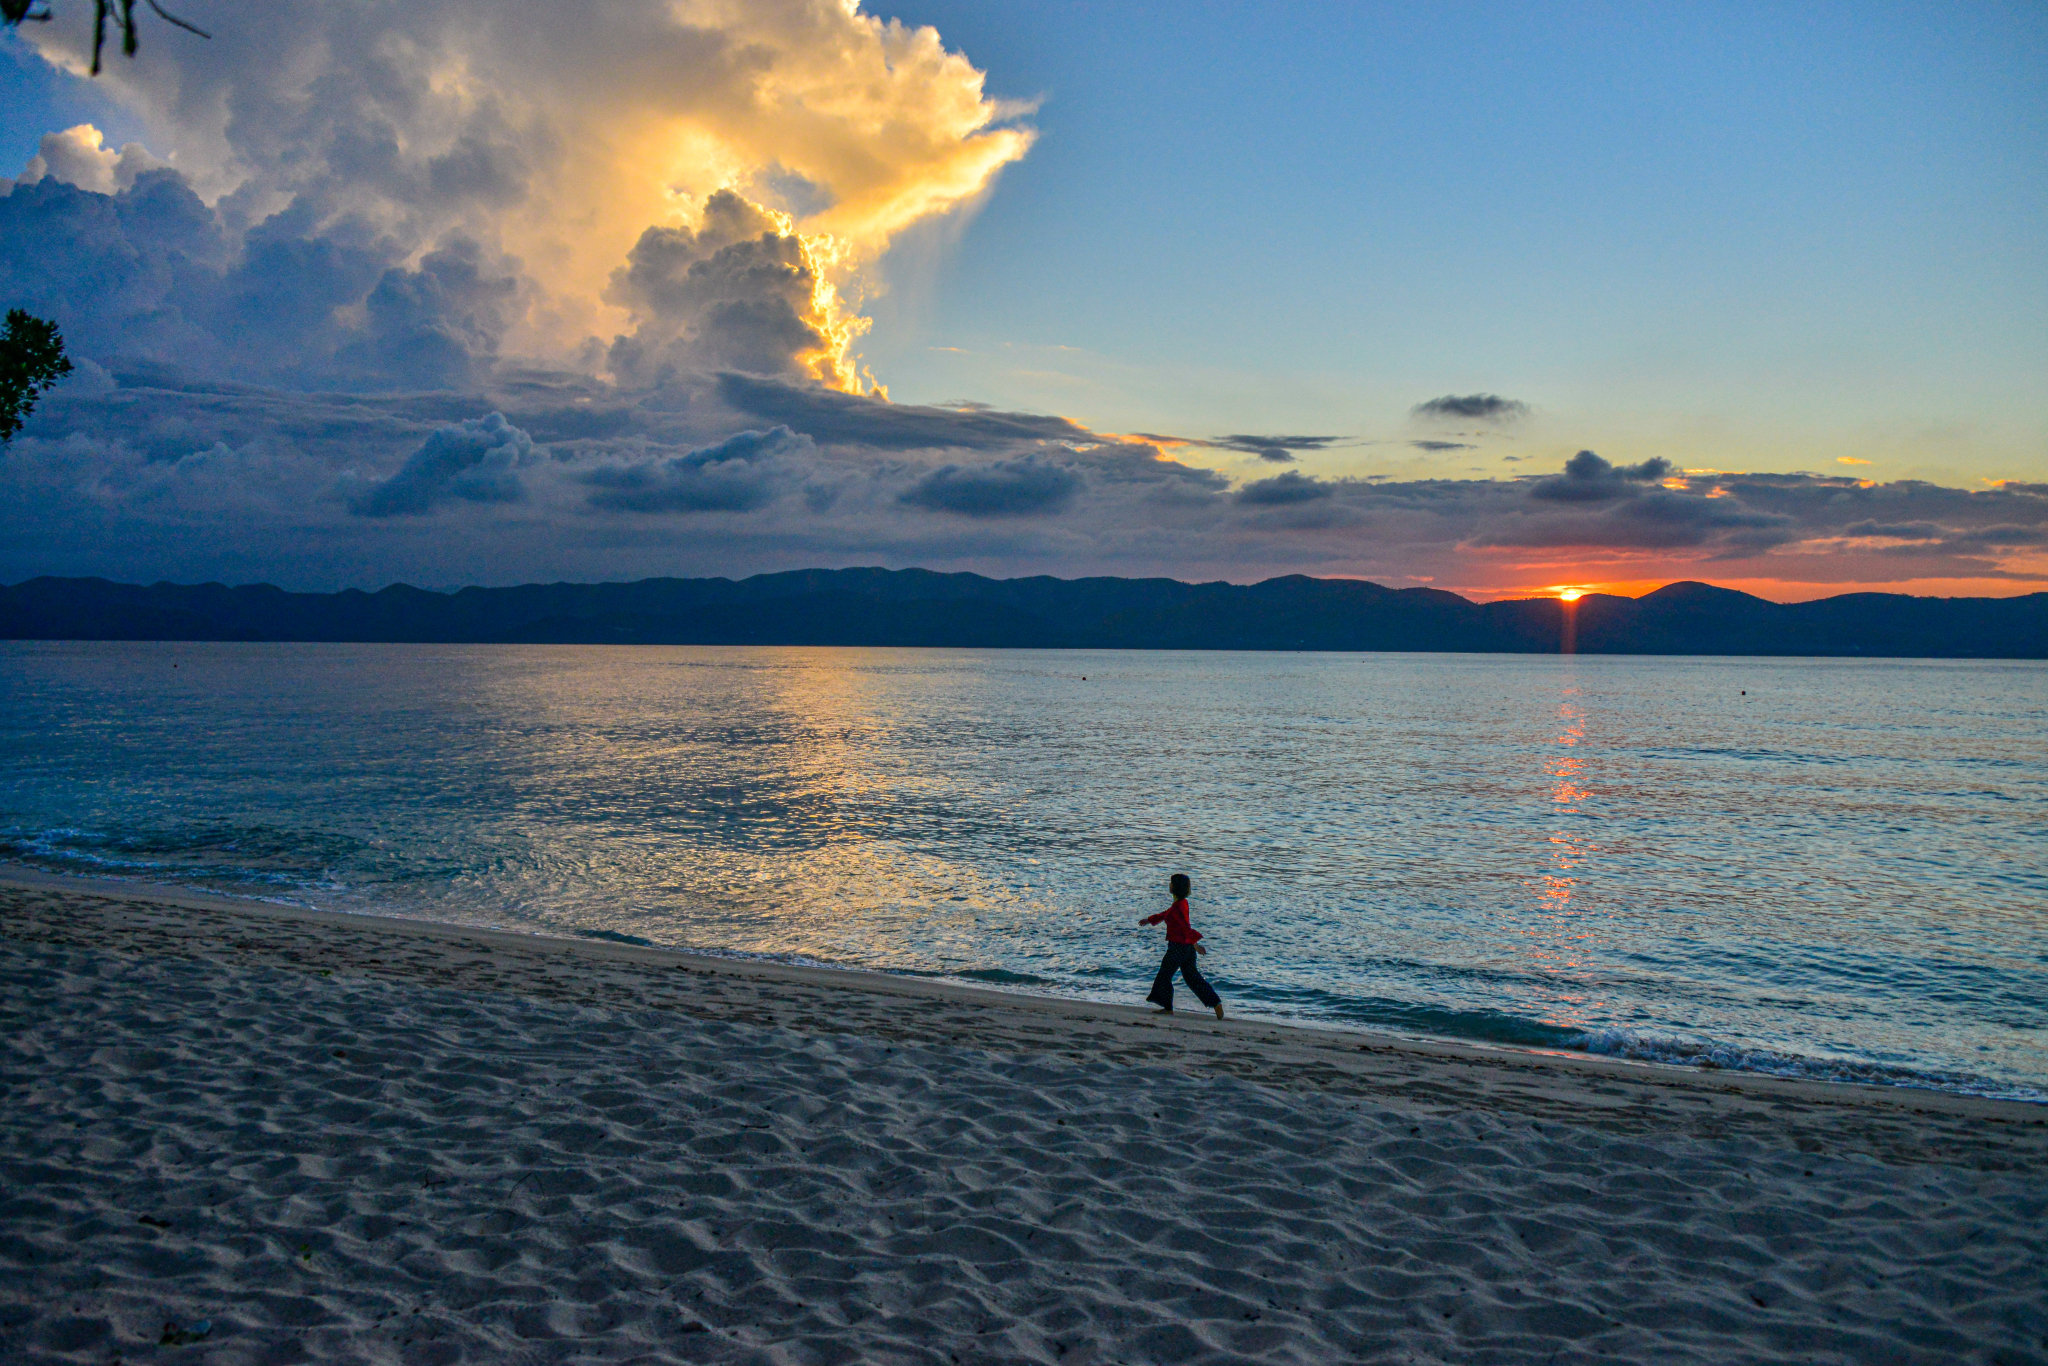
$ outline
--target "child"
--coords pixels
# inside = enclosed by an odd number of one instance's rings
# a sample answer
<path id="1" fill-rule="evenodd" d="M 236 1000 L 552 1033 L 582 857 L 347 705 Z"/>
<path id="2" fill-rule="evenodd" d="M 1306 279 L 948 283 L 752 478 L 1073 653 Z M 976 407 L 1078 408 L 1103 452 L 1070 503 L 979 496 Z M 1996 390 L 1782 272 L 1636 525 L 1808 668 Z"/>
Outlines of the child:
<path id="1" fill-rule="evenodd" d="M 1139 920 L 1140 926 L 1165 922 L 1168 944 L 1163 962 L 1147 999 L 1161 1007 L 1161 1013 L 1173 1013 L 1173 976 L 1178 970 L 1188 986 L 1204 1004 L 1212 1008 L 1220 1021 L 1224 1018 L 1224 1010 L 1219 997 L 1202 976 L 1196 965 L 1196 954 L 1206 954 L 1206 949 L 1197 942 L 1203 937 L 1190 926 L 1187 898 L 1192 886 L 1186 874 L 1173 874 L 1169 883 L 1170 892 L 1176 899 L 1166 911 Z"/>

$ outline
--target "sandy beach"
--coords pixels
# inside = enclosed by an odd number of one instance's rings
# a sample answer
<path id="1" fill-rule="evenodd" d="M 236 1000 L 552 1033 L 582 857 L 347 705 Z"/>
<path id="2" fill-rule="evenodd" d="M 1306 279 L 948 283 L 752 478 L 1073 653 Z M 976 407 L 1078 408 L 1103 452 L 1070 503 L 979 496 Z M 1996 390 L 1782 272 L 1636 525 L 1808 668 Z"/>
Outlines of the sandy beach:
<path id="1" fill-rule="evenodd" d="M 2048 1352 L 2048 1108 L 1918 1091 L 1843 1086 L 1489 1049 L 1028 997 L 939 982 L 309 911 L 13 872 L 0 886 L 4 1110 L 0 1110 L 0 1360 L 258 1362 L 2043 1362 Z"/>

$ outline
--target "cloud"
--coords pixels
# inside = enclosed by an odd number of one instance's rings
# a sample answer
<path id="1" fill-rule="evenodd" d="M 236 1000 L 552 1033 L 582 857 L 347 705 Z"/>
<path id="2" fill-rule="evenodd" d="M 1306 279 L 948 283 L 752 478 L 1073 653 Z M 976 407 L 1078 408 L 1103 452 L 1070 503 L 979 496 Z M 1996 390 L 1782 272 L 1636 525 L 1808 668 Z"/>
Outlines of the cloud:
<path id="1" fill-rule="evenodd" d="M 1248 483 L 1237 492 L 1236 499 L 1241 504 L 1256 506 L 1280 506 L 1304 503 L 1333 497 L 1336 486 L 1290 470 L 1280 475 Z"/>
<path id="2" fill-rule="evenodd" d="M 89 123 L 41 136 L 38 153 L 31 158 L 14 186 L 34 185 L 47 177 L 83 190 L 108 195 L 130 189 L 140 174 L 165 167 L 166 163 L 153 156 L 140 143 L 126 143 L 118 152 L 103 145 L 103 134 Z"/>
<path id="3" fill-rule="evenodd" d="M 1502 424 L 1512 422 L 1528 415 L 1531 410 L 1527 403 L 1487 393 L 1466 395 L 1446 395 L 1417 404 L 1411 411 L 1413 416 L 1427 420 L 1474 420 Z"/>
<path id="4" fill-rule="evenodd" d="M 1845 456 L 1835 458 L 1837 463 L 1852 466 L 1866 466 L 1874 463 L 1869 460 Z"/>
<path id="5" fill-rule="evenodd" d="M 53 176 L 20 186 L 0 201 L 0 291 L 11 303 L 60 322 L 69 350 L 106 359 L 123 352 L 177 355 L 189 363 L 209 364 L 220 347 L 204 315 L 230 265 L 230 249 L 214 215 L 174 172 L 156 171 L 114 195 L 79 189 Z M 370 271 L 362 281 L 365 291 L 375 276 Z"/>
<path id="6" fill-rule="evenodd" d="M 584 376 L 505 368 L 480 392 L 302 393 L 187 377 L 141 365 L 75 376 L 54 388 L 0 461 L 0 582 L 46 573 L 97 574 L 124 580 L 273 581 L 296 587 L 623 578 L 881 563 L 990 572 L 1253 578 L 1291 571 L 1458 584 L 1727 576 L 1906 582 L 1917 578 L 2048 579 L 2048 487 L 2018 484 L 1974 491 L 1816 475 L 1664 474 L 1649 460 L 1619 466 L 1597 457 L 1521 479 L 1323 480 L 1290 470 L 1237 487 L 1217 472 L 1180 464 L 1152 443 L 1107 438 L 1060 418 L 891 404 L 782 380 L 695 376 L 670 390 L 624 392 Z M 1601 497 L 1547 497 L 1560 483 Z"/>
<path id="7" fill-rule="evenodd" d="M 494 257 L 472 239 L 453 235 L 406 265 L 390 243 L 308 235 L 295 214 L 279 214 L 237 238 L 177 171 L 144 171 L 126 188 L 110 195 L 77 188 L 51 176 L 0 199 L 0 294 L 63 326 L 69 350 L 104 361 L 157 359 L 218 377 L 264 384 L 340 388 L 453 387 L 477 382 L 489 372 L 524 300 L 516 265 Z"/>
<path id="8" fill-rule="evenodd" d="M 1910 522 L 1885 522 L 1866 520 L 1842 527 L 1838 535 L 1847 540 L 1886 542 L 1875 547 L 1876 553 L 1892 557 L 1973 555 L 1996 554 L 2048 544 L 2048 525 L 2002 524 L 1963 529 L 1928 521 Z"/>
<path id="9" fill-rule="evenodd" d="M 526 433 L 495 412 L 484 417 L 447 425 L 436 430 L 393 476 L 350 499 L 350 508 L 356 515 L 375 518 L 424 514 L 451 500 L 482 504 L 520 502 L 526 494 L 516 471 L 533 460 L 533 444 Z"/>
<path id="10" fill-rule="evenodd" d="M 366 324 L 359 336 L 337 352 L 339 370 L 376 377 L 403 376 L 422 388 L 454 388 L 474 383 L 490 372 L 520 293 L 517 277 L 494 269 L 476 242 L 458 237 L 422 257 L 416 269 L 387 269 L 364 301 Z"/>
<path id="11" fill-rule="evenodd" d="M 718 400 L 749 416 L 793 426 L 821 443 L 854 445 L 889 451 L 952 449 L 1005 450 L 1026 443 L 1050 441 L 1093 446 L 1103 438 L 1065 418 L 993 411 L 984 405 L 932 407 L 893 404 L 873 398 L 736 373 L 716 375 L 715 389 Z"/>
<path id="12" fill-rule="evenodd" d="M 811 440 L 781 425 L 767 431 L 743 430 L 721 441 L 672 458 L 647 460 L 635 464 L 603 466 L 576 473 L 575 480 L 593 489 L 587 505 L 594 510 L 651 513 L 754 510 L 776 499 L 791 481 L 783 456 L 815 450 Z"/>
<path id="13" fill-rule="evenodd" d="M 1275 463 L 1293 462 L 1298 451 L 1322 451 L 1347 439 L 1339 436 L 1233 434 L 1211 438 L 1199 444 L 1213 448 L 1234 450 L 1254 455 L 1263 460 Z"/>
<path id="14" fill-rule="evenodd" d="M 1407 443 L 1413 448 L 1432 453 L 1477 449 L 1473 444 L 1432 440 L 1413 440 Z"/>
<path id="15" fill-rule="evenodd" d="M 1725 558 L 1759 553 L 1801 539 L 1795 519 L 1780 513 L 1758 510 L 1732 500 L 1704 498 L 1660 490 L 1613 504 L 1569 506 L 1569 511 L 1556 510 L 1557 504 L 1538 502 L 1532 489 L 1528 505 L 1500 509 L 1477 526 L 1469 544 L 1477 548 L 1595 548 L 1605 551 L 1686 550 L 1709 548 Z"/>
<path id="16" fill-rule="evenodd" d="M 1841 534 L 1847 537 L 1913 540 L 1937 540 L 1943 535 L 1943 529 L 1933 522 L 1885 523 L 1867 519 L 1842 527 Z"/>
<path id="17" fill-rule="evenodd" d="M 1615 466 L 1589 450 L 1581 450 L 1568 461 L 1561 475 L 1539 481 L 1530 490 L 1530 497 L 1562 502 L 1597 502 L 1632 496 L 1637 492 L 1636 485 L 1660 481 L 1674 473 L 1674 467 L 1664 459 L 1654 458 L 1632 466 Z"/>
<path id="18" fill-rule="evenodd" d="M 727 189 L 710 196 L 697 229 L 648 227 L 612 278 L 604 299 L 629 309 L 637 326 L 633 335 L 617 337 L 609 352 L 609 370 L 624 383 L 646 385 L 670 382 L 681 372 L 725 369 L 822 381 L 842 390 L 859 387 L 846 351 L 860 327 L 833 308 L 816 259 L 787 216 L 765 210 Z"/>
<path id="19" fill-rule="evenodd" d="M 1939 544 L 1945 552 L 1958 553 L 1997 552 L 2048 544 L 2048 526 L 1998 525 L 1942 534 Z"/>
<path id="20" fill-rule="evenodd" d="M 2048 489 L 2023 484 L 1973 492 L 1807 475 L 1678 474 L 1659 461 L 1615 465 L 1588 452 L 1540 476 L 1494 480 L 1313 479 L 1292 470 L 1242 484 L 1172 458 L 1181 444 L 1206 444 L 1283 466 L 1342 437 L 1233 433 L 1207 443 L 1108 435 L 1061 416 L 886 402 L 854 356 L 876 263 L 905 230 L 972 211 L 1034 135 L 935 32 L 873 18 L 838 0 L 647 0 L 522 10 L 516 24 L 486 0 L 334 1 L 283 25 L 224 25 L 213 43 L 166 44 L 99 83 L 147 133 L 117 152 L 90 126 L 52 134 L 0 202 L 0 296 L 60 322 L 80 364 L 0 458 L 0 577 L 52 573 L 339 584 L 601 578 L 877 563 L 1032 572 L 1251 576 L 1302 571 L 1465 583 L 1556 560 L 1636 578 L 1739 563 L 1751 574 L 2028 575 L 2040 568 Z M 1486 427 L 1526 415 L 1523 402 L 1477 393 L 1419 404 L 1416 418 Z M 22 35 L 59 63 L 77 62 L 76 27 L 52 23 Z M 1449 452 L 1478 437 L 1428 426 L 1414 448 Z"/>
<path id="21" fill-rule="evenodd" d="M 865 272 L 907 227 L 973 209 L 1034 140 L 1022 108 L 987 97 L 982 74 L 931 30 L 873 17 L 840 0 L 787 0 L 751 5 L 633 0 L 599 6 L 524 7 L 512 23 L 492 0 L 420 0 L 401 6 L 339 0 L 310 9 L 291 25 L 219 24 L 212 41 L 159 45 L 146 61 L 118 64 L 97 85 L 145 127 L 148 147 L 176 148 L 180 180 L 213 219 L 208 227 L 230 270 L 253 233 L 300 249 L 271 262 L 298 280 L 314 334 L 351 324 L 386 270 L 417 270 L 425 255 L 461 239 L 521 287 L 491 336 L 500 351 L 555 364 L 595 364 L 622 335 L 657 353 L 685 341 L 692 355 L 780 374 L 777 357 L 848 388 L 856 381 L 850 356 L 820 356 L 808 336 L 781 351 L 769 344 L 787 319 L 750 315 L 791 299 L 786 274 L 749 293 L 744 273 L 662 274 L 679 241 L 694 265 L 727 247 L 728 203 L 777 220 L 754 264 L 809 272 L 810 295 L 794 312 L 835 351 L 859 332 L 845 301 L 861 292 Z M 113 154 L 89 126 L 54 136 L 24 175 L 30 189 L 57 181 L 106 196 L 138 187 L 155 160 L 138 145 Z M 142 254 L 162 301 L 240 363 L 236 372 L 281 381 L 286 369 L 184 306 L 177 264 L 135 232 L 124 243 Z M 21 34 L 55 65 L 81 71 L 89 25 L 54 22 Z M 124 335 L 125 353 L 191 360 L 161 328 L 155 336 Z M 86 274 L 54 280 L 80 322 L 98 310 Z M 675 286 L 702 279 L 704 298 L 677 298 Z M 633 278 L 607 293 L 618 270 Z"/>
<path id="22" fill-rule="evenodd" d="M 945 465 L 926 474 L 899 497 L 903 504 L 980 518 L 1032 516 L 1057 512 L 1066 507 L 1084 485 L 1080 476 L 1072 469 L 1034 456 L 976 466 Z"/>

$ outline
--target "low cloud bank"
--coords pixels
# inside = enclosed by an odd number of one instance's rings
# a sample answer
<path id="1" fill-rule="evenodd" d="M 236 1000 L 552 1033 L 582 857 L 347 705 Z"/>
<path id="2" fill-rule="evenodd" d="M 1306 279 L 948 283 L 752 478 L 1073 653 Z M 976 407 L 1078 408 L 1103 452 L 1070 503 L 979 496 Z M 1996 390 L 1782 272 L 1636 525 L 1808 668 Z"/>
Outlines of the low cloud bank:
<path id="1" fill-rule="evenodd" d="M 354 514 L 371 517 L 426 514 L 451 500 L 484 504 L 520 502 L 526 494 L 516 472 L 532 460 L 533 445 L 527 434 L 511 424 L 498 412 L 440 427 L 389 478 L 346 500 Z"/>
<path id="2" fill-rule="evenodd" d="M 713 444 L 667 459 L 650 459 L 623 465 L 601 465 L 572 473 L 570 478 L 591 488 L 586 504 L 592 511 L 653 514 L 717 511 L 746 512 L 765 506 L 803 477 L 800 460 L 787 458 L 809 455 L 816 449 L 810 438 L 781 425 L 767 431 L 741 431 Z"/>
<path id="3" fill-rule="evenodd" d="M 484 582 L 750 571 L 813 564 L 886 562 L 1016 572 L 1152 574 L 1249 579 L 1289 571 L 1473 584 L 1552 563 L 1575 566 L 1568 578 L 1761 578 L 1909 582 L 1914 579 L 2037 580 L 2048 535 L 2048 486 L 2012 484 L 1975 491 L 1815 474 L 1683 474 L 1662 461 L 1620 462 L 1589 451 L 1517 479 L 1352 480 L 1288 471 L 1238 484 L 1147 441 L 1102 436 L 1063 418 L 891 403 L 762 375 L 680 373 L 660 387 L 630 392 L 575 374 L 525 370 L 472 393 L 318 394 L 196 380 L 160 365 L 91 370 L 59 386 L 0 462 L 6 525 L 0 577 L 89 572 L 122 579 L 275 580 L 297 585 Z"/>

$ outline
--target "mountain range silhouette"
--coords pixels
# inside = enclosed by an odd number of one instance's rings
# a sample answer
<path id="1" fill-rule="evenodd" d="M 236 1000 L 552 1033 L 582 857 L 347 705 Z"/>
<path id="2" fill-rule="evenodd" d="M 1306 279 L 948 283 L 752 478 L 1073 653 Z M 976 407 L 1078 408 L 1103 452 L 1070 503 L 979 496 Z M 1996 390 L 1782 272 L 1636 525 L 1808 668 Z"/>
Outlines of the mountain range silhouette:
<path id="1" fill-rule="evenodd" d="M 294 593 L 269 585 L 126 585 L 95 578 L 38 578 L 0 589 L 0 639 L 782 645 L 1491 652 L 1615 654 L 2048 658 L 2048 592 L 2009 598 L 1935 598 L 1864 592 L 1787 605 L 1699 582 L 1676 582 L 1637 599 L 1591 593 L 1570 607 L 1551 597 L 1481 602 L 1432 588 L 1391 589 L 1368 581 L 1288 576 L 1248 585 L 1102 577 L 994 579 L 975 574 L 859 568 L 765 574 L 742 579 L 651 579 L 628 583 L 529 585 L 436 592 L 396 584 L 376 592 Z"/>

